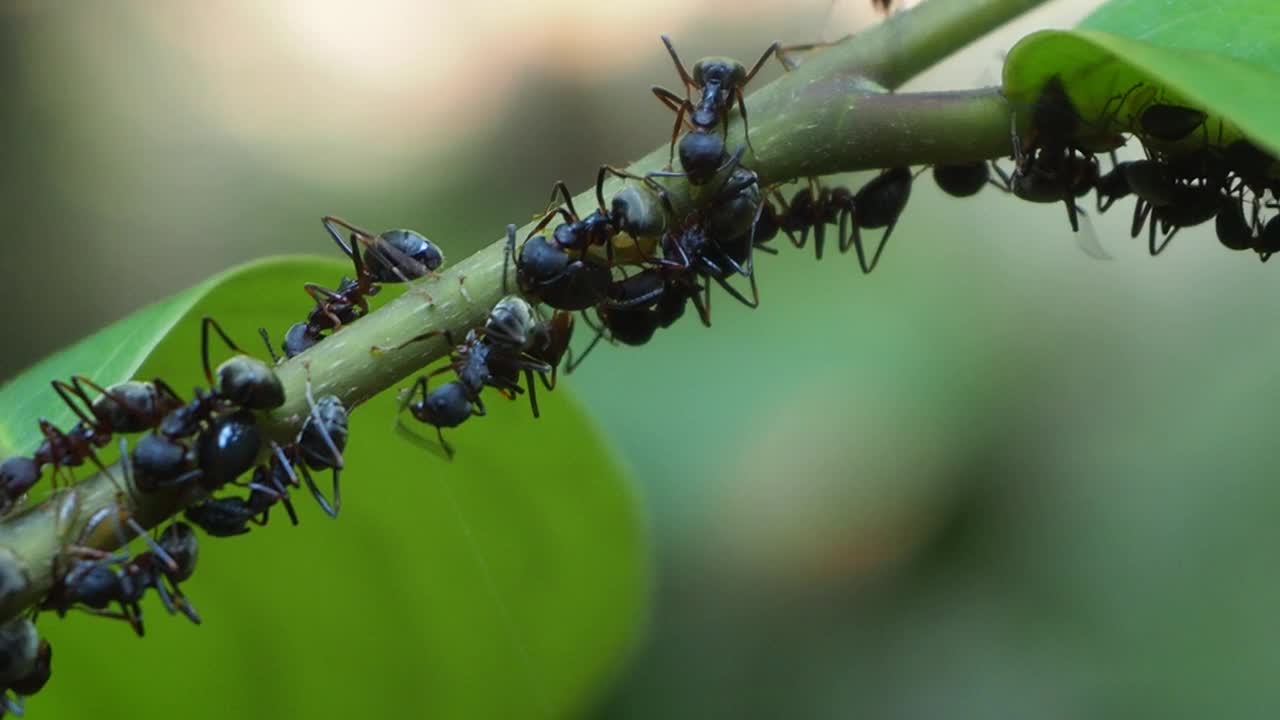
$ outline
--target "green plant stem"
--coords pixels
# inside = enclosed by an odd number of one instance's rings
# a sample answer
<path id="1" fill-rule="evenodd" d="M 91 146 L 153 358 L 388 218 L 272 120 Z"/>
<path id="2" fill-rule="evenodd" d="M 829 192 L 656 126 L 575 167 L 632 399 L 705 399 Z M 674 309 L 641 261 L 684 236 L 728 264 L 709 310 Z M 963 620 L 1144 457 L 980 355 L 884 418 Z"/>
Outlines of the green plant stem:
<path id="1" fill-rule="evenodd" d="M 966 92 L 890 95 L 848 72 L 858 70 L 891 87 L 1036 3 L 1031 0 L 933 0 L 857 37 L 817 54 L 801 67 L 754 93 L 747 101 L 754 151 L 744 159 L 766 185 L 804 177 L 894 166 L 956 162 L 1002 156 L 1008 149 L 1009 112 L 1000 94 L 993 89 Z M 282 443 L 292 442 L 308 412 L 305 389 L 309 382 L 313 396 L 336 395 L 350 408 L 391 387 L 448 353 L 442 338 L 409 342 L 422 334 L 448 329 L 458 338 L 485 320 L 489 309 L 504 293 L 505 238 L 460 261 L 438 276 L 416 283 L 406 293 L 277 368 L 288 398 L 285 405 L 261 418 L 269 436 Z M 119 531 L 118 518 L 128 515 L 150 529 L 198 498 L 187 493 L 142 494 L 130 485 L 117 466 L 52 494 L 46 501 L 0 523 L 0 546 L 8 547 L 19 560 L 27 582 L 0 590 L 0 620 L 8 620 L 41 601 L 53 584 L 57 558 L 67 544 L 76 543 L 107 550 L 119 548 L 127 537 Z M 668 160 L 669 147 L 665 144 L 627 169 L 637 175 L 661 168 Z M 727 135 L 730 149 L 742 143 L 741 122 L 735 120 Z M 595 207 L 594 192 L 574 198 L 578 209 Z M 617 191 L 622 181 L 610 181 L 605 196 Z M 505 284 L 515 289 L 514 275 L 508 272 Z"/>

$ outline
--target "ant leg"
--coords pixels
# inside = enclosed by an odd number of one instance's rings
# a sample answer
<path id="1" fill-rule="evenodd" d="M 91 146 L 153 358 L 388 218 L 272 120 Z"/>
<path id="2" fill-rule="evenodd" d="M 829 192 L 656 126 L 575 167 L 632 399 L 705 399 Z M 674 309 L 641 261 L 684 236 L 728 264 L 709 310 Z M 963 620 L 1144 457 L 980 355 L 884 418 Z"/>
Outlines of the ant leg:
<path id="1" fill-rule="evenodd" d="M 507 241 L 504 250 L 502 281 L 503 295 L 508 295 L 508 279 L 509 273 L 508 268 L 515 254 L 516 234 L 517 227 L 513 224 L 508 224 L 506 229 L 507 235 Z"/>
<path id="2" fill-rule="evenodd" d="M 565 182 L 561 180 L 556 182 L 551 195 L 552 209 L 558 208 L 560 204 L 566 206 L 571 218 L 570 222 L 575 222 L 579 221 L 580 217 L 573 204 L 572 197 L 568 190 Z M 554 203 L 557 194 L 561 195 L 562 203 Z"/>
<path id="3" fill-rule="evenodd" d="M 275 365 L 278 365 L 283 361 L 276 352 L 270 341 L 269 333 L 265 327 L 259 327 L 258 332 Z"/>
<path id="4" fill-rule="evenodd" d="M 338 510 L 333 507 L 315 483 L 311 473 L 304 463 L 300 463 L 298 468 L 306 486 L 322 510 L 326 514 L 335 519 L 338 515 Z"/>
<path id="5" fill-rule="evenodd" d="M 744 130 L 744 138 L 746 145 L 751 151 L 754 157 L 756 152 L 750 140 L 748 119 L 743 92 L 740 86 L 735 91 L 739 111 L 743 122 Z"/>
<path id="6" fill-rule="evenodd" d="M 865 272 L 869 273 L 875 269 L 885 248 L 897 221 L 896 217 L 894 221 L 888 224 L 873 256 Z"/>
<path id="7" fill-rule="evenodd" d="M 995 186 L 1007 193 L 1013 193 L 1013 181 L 1010 175 L 1007 174 L 994 160 L 990 162 L 991 167 L 1000 179 L 998 182 L 993 179 L 989 179 Z"/>
<path id="8" fill-rule="evenodd" d="M 558 215 L 562 217 L 570 223 L 578 222 L 575 218 L 569 214 L 567 210 L 557 207 L 547 212 L 543 216 L 530 232 L 526 236 L 526 241 L 541 231 Z"/>
<path id="9" fill-rule="evenodd" d="M 436 426 L 439 444 L 444 450 L 447 457 L 450 462 L 453 458 L 455 453 L 453 447 L 447 443 L 443 436 L 442 430 L 440 426 Z"/>
<path id="10" fill-rule="evenodd" d="M 450 346 L 454 344 L 451 334 L 448 330 L 435 330 L 413 337 L 401 344 L 393 347 L 373 346 L 370 351 L 374 354 L 379 354 L 391 351 L 399 350 L 413 343 L 428 340 L 442 335 Z"/>
<path id="11" fill-rule="evenodd" d="M 528 389 L 528 393 L 530 398 L 531 408 L 534 418 L 538 419 L 540 416 L 536 398 L 536 389 L 533 376 L 533 371 L 526 368 L 524 372 Z"/>
<path id="12" fill-rule="evenodd" d="M 340 233 L 335 230 L 335 226 L 349 232 L 353 236 L 373 237 L 369 232 L 334 216 L 323 216 L 322 223 L 326 231 L 340 248 L 357 266 L 358 271 L 360 267 L 360 262 L 354 242 L 349 246 L 343 240 Z"/>
<path id="13" fill-rule="evenodd" d="M 1068 191 L 1067 196 L 1063 198 L 1067 211 L 1069 222 L 1072 228 L 1073 232 L 1079 232 L 1079 223 L 1076 206 L 1073 195 Z"/>
<path id="14" fill-rule="evenodd" d="M 1152 208 L 1152 206 L 1141 198 L 1138 198 L 1135 204 L 1133 219 L 1131 225 L 1131 237 L 1135 238 L 1139 235 L 1148 215 Z"/>
<path id="15" fill-rule="evenodd" d="M 669 169 L 673 168 L 675 150 L 680 131 L 685 122 L 686 114 L 690 108 L 690 103 L 688 99 L 682 99 L 664 88 L 654 85 L 651 89 L 656 97 L 677 114 L 672 129 L 672 135 L 669 150 L 669 161 L 665 168 Z"/>
<path id="16" fill-rule="evenodd" d="M 739 88 L 748 84 L 764 65 L 771 56 L 775 55 L 780 51 L 781 47 L 779 41 L 774 41 L 763 53 L 752 68 L 747 73 L 743 81 L 739 84 Z M 739 99 L 742 95 L 739 91 Z"/>
<path id="17" fill-rule="evenodd" d="M 174 615 L 177 611 L 171 595 L 164 586 L 163 582 L 157 578 L 155 584 L 151 586 L 155 589 L 161 600 L 163 606 L 170 615 Z"/>
<path id="18" fill-rule="evenodd" d="M 727 282 L 724 278 L 716 276 L 712 278 L 727 292 L 736 300 L 748 307 L 754 309 L 758 307 L 758 294 L 755 290 L 754 283 L 754 274 L 752 277 L 753 294 L 757 296 L 753 300 L 749 300 L 742 293 Z"/>
<path id="19" fill-rule="evenodd" d="M 691 297 L 699 316 L 700 320 L 705 327 L 711 327 L 711 305 L 710 284 L 708 283 L 703 286 L 701 296 L 695 292 Z"/>
<path id="20" fill-rule="evenodd" d="M 166 592 L 172 595 L 177 610 L 183 613 L 193 624 L 200 625 L 202 620 L 199 614 L 191 603 L 181 591 L 177 583 L 169 580 L 170 587 L 167 591 L 161 587 L 163 583 L 159 580 L 155 586 L 157 590 L 161 595 L 163 601 Z M 170 610 L 171 615 L 174 610 Z"/>
<path id="21" fill-rule="evenodd" d="M 595 335 L 581 355 L 575 358 L 571 349 L 566 360 L 566 373 L 570 374 L 576 370 L 585 360 L 604 336 L 604 330 L 603 326 L 596 326 L 583 311 L 582 318 L 591 330 L 595 331 Z"/>
<path id="22" fill-rule="evenodd" d="M 624 180 L 630 179 L 643 181 L 645 177 L 636 175 L 621 169 L 606 164 L 601 166 L 598 172 L 595 189 L 601 215 L 608 216 L 608 211 L 605 205 L 603 193 L 603 186 L 607 174 L 611 174 Z"/>
<path id="23" fill-rule="evenodd" d="M 54 390 L 85 426 L 92 429 L 96 432 L 100 432 L 104 430 L 96 417 L 92 416 L 92 403 L 80 387 L 76 384 L 74 377 L 72 383 L 67 383 L 61 380 L 52 380 L 51 384 Z M 90 414 L 86 414 L 84 410 L 77 405 L 72 396 L 80 399 L 89 410 Z"/>
<path id="24" fill-rule="evenodd" d="M 1149 225 L 1149 252 L 1152 257 L 1159 255 L 1167 247 L 1169 243 L 1180 228 L 1175 227 L 1162 238 L 1162 242 L 1157 246 L 1156 239 L 1156 223 L 1153 218 Z"/>
<path id="25" fill-rule="evenodd" d="M 242 350 L 231 340 L 214 318 L 205 315 L 202 319 L 201 347 L 203 366 L 206 378 L 210 386 L 214 384 L 209 359 L 209 330 L 211 326 L 227 346 L 236 353 L 243 354 Z"/>
<path id="26" fill-rule="evenodd" d="M 690 89 L 699 87 L 690 76 L 685 68 L 668 36 L 664 34 L 661 39 L 673 61 L 676 69 L 680 77 L 686 88 L 686 100 L 689 99 L 688 92 Z"/>

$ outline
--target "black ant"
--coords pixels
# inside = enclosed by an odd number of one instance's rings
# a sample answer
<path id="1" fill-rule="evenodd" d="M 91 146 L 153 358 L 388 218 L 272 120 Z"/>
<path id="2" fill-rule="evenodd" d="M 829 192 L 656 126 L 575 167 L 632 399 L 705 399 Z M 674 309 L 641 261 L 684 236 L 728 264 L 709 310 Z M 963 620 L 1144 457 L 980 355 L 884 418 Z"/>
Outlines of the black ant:
<path id="1" fill-rule="evenodd" d="M 282 345 L 285 357 L 292 358 L 319 342 L 327 331 L 340 329 L 342 325 L 351 323 L 368 312 L 368 297 L 378 294 L 381 284 L 407 282 L 433 273 L 444 264 L 445 258 L 439 247 L 417 232 L 406 229 L 392 229 L 376 235 L 334 216 L 324 216 L 321 221 L 326 231 L 354 266 L 355 279 L 343 277 L 335 290 L 308 282 L 303 287 L 316 303 L 306 321 L 293 324 L 286 333 Z M 349 232 L 349 240 L 344 242 L 341 231 Z"/>
<path id="2" fill-rule="evenodd" d="M 1118 172 L 1127 186 L 1127 191 L 1137 196 L 1131 227 L 1131 237 L 1137 237 L 1150 214 L 1149 239 L 1149 253 L 1153 256 L 1160 254 L 1180 228 L 1199 224 L 1214 218 L 1221 206 L 1219 184 L 1212 180 L 1199 184 L 1192 184 L 1177 176 L 1161 161 L 1146 159 L 1117 164 L 1108 176 L 1107 199 L 1111 201 L 1128 193 L 1119 192 L 1121 181 L 1113 178 Z M 1157 244 L 1157 222 L 1163 234 L 1163 240 Z"/>
<path id="3" fill-rule="evenodd" d="M 407 409 L 414 418 L 436 428 L 440 444 L 449 459 L 453 458 L 454 450 L 443 438 L 442 428 L 455 428 L 473 415 L 482 416 L 486 415 L 484 405 L 478 394 L 460 380 L 450 381 L 428 392 L 428 375 L 423 375 L 418 378 L 401 404 L 400 414 Z M 415 440 L 420 440 L 418 435 L 404 425 L 398 414 L 397 428 Z M 420 400 L 413 399 L 420 394 Z"/>
<path id="4" fill-rule="evenodd" d="M 266 363 L 245 355 L 212 318 L 206 316 L 202 321 L 201 354 L 208 390 L 196 389 L 192 400 L 164 417 L 154 432 L 142 437 L 134 447 L 131 459 L 138 472 L 137 486 L 145 492 L 184 485 L 198 479 L 206 489 L 213 489 L 233 480 L 254 466 L 262 441 L 253 411 L 274 409 L 284 404 L 283 387 L 274 372 Z M 209 332 L 212 327 L 227 346 L 238 354 L 218 367 L 216 384 L 209 360 Z M 194 448 L 186 441 L 197 435 Z"/>
<path id="5" fill-rule="evenodd" d="M 52 381 L 52 386 L 64 402 L 80 419 L 69 431 L 63 433 L 45 419 L 40 419 L 40 428 L 46 439 L 31 457 L 14 456 L 0 463 L 0 513 L 7 512 L 38 480 L 44 465 L 54 465 L 53 477 L 55 481 L 62 468 L 80 466 L 86 458 L 105 471 L 94 450 L 106 446 L 113 434 L 138 432 L 156 426 L 164 415 L 182 405 L 182 401 L 163 381 L 119 383 L 106 390 L 84 376 L 75 376 L 70 383 L 59 380 Z M 96 390 L 101 395 L 95 400 L 91 400 L 86 387 Z"/>
<path id="6" fill-rule="evenodd" d="M 854 210 L 854 193 L 843 186 L 828 187 L 811 178 L 806 187 L 798 189 L 789 202 L 778 196 L 779 209 L 773 213 L 777 227 L 785 233 L 796 248 L 803 249 L 807 243 L 809 231 L 813 229 L 815 258 L 821 260 L 824 251 L 826 226 L 839 223 L 841 228 L 839 235 L 841 250 L 845 249 L 845 242 L 847 222 Z"/>
<path id="7" fill-rule="evenodd" d="M 684 98 L 660 86 L 652 86 L 652 93 L 676 114 L 671 141 L 671 158 L 674 162 L 677 138 L 687 116 L 693 129 L 680 142 L 681 163 L 692 184 L 702 184 L 714 175 L 725 154 L 725 140 L 716 133 L 718 125 L 727 133 L 730 106 L 736 101 L 742 121 L 747 146 L 755 152 L 751 145 L 743 89 L 754 77 L 772 55 L 777 55 L 785 68 L 786 62 L 779 54 L 779 42 L 772 43 L 749 70 L 735 59 L 721 57 L 707 57 L 695 62 L 691 75 L 685 68 L 669 38 L 665 34 L 661 38 L 687 91 Z M 696 91 L 699 97 L 695 104 L 691 94 Z"/>
<path id="8" fill-rule="evenodd" d="M 1064 203 L 1073 232 L 1079 232 L 1079 215 L 1083 212 L 1074 201 L 1096 187 L 1099 177 L 1099 170 L 1096 158 L 1090 154 L 1078 154 L 1073 151 L 1058 159 L 1048 155 L 1045 150 L 1038 150 L 1035 155 L 1021 157 L 1012 177 L 1005 173 L 998 165 L 992 164 L 1006 190 L 1022 200 L 1038 203 Z"/>
<path id="9" fill-rule="evenodd" d="M 236 496 L 208 499 L 196 505 L 187 508 L 184 512 L 185 518 L 213 537 L 229 537 L 249 532 L 247 523 L 251 521 L 259 525 L 265 525 L 270 508 L 282 499 L 275 491 L 259 486 L 255 482 L 247 499 Z"/>
<path id="10" fill-rule="evenodd" d="M 354 280 L 344 280 L 335 291 L 310 283 L 303 286 L 318 304 L 307 324 L 314 329 L 323 327 L 316 313 L 324 317 L 332 324 L 322 329 L 339 329 L 344 322 L 350 322 L 368 312 L 368 297 L 377 294 L 382 283 L 408 282 L 433 272 L 444 264 L 444 256 L 440 249 L 423 236 L 413 230 L 395 229 L 376 235 L 333 216 L 325 216 L 321 222 L 333 240 L 352 261 L 356 276 Z M 350 232 L 350 245 L 344 242 L 336 227 Z M 362 243 L 368 250 L 362 255 L 359 248 Z"/>
<path id="11" fill-rule="evenodd" d="M 154 552 L 146 551 L 131 559 L 121 555 L 112 555 L 96 549 L 78 546 L 68 548 L 67 553 L 81 557 L 57 580 L 41 607 L 56 611 L 61 618 L 71 607 L 82 606 L 93 614 L 127 621 L 139 637 L 144 635 L 140 602 L 147 589 L 154 588 L 170 614 L 180 611 L 198 625 L 201 619 L 177 585 L 189 578 L 194 571 L 199 549 L 192 528 L 184 523 L 174 522 L 161 533 L 158 542 L 174 563 L 166 563 Z M 111 602 L 119 605 L 119 612 L 107 611 Z"/>

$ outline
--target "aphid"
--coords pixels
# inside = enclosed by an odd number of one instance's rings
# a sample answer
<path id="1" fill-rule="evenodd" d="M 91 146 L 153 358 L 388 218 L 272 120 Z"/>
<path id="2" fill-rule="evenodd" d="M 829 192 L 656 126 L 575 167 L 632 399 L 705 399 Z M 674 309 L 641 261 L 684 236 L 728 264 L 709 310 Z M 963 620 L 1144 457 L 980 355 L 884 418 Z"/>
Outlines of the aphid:
<path id="1" fill-rule="evenodd" d="M 935 165 L 932 171 L 933 177 L 940 189 L 952 196 L 962 198 L 970 197 L 977 194 L 989 183 L 999 187 L 998 183 L 992 180 L 988 163 L 983 160 L 966 163 Z"/>
<path id="2" fill-rule="evenodd" d="M 853 197 L 853 205 L 851 229 L 846 237 L 842 229 L 841 252 L 847 252 L 850 245 L 855 249 L 861 269 L 865 274 L 875 270 L 883 251 L 909 199 L 913 177 L 909 167 L 899 167 L 886 170 L 862 186 Z M 861 229 L 876 229 L 884 227 L 885 230 L 869 262 L 864 251 L 861 233 Z"/>
<path id="3" fill-rule="evenodd" d="M 440 445 L 451 460 L 455 451 L 444 439 L 442 429 L 456 427 L 473 415 L 485 416 L 485 409 L 478 393 L 474 393 L 462 382 L 457 380 L 448 382 L 428 393 L 428 376 L 424 375 L 419 377 L 401 404 L 396 427 L 414 439 L 421 439 L 403 424 L 400 415 L 407 409 L 414 418 L 436 428 Z"/>
<path id="4" fill-rule="evenodd" d="M 752 151 L 743 89 L 763 66 L 770 56 L 778 54 L 779 42 L 772 43 L 749 70 L 736 60 L 723 57 L 708 57 L 695 62 L 691 76 L 685 68 L 669 38 L 665 35 L 661 36 L 687 92 L 684 98 L 665 88 L 654 86 L 652 90 L 656 97 L 676 113 L 671 142 L 671 152 L 673 161 L 678 135 L 687 115 L 692 128 L 680 145 L 682 166 L 692 184 L 701 184 L 713 177 L 724 156 L 724 140 L 716 134 L 718 125 L 727 133 L 729 108 L 736 99 L 747 145 Z M 699 95 L 695 103 L 691 94 L 695 92 Z"/>

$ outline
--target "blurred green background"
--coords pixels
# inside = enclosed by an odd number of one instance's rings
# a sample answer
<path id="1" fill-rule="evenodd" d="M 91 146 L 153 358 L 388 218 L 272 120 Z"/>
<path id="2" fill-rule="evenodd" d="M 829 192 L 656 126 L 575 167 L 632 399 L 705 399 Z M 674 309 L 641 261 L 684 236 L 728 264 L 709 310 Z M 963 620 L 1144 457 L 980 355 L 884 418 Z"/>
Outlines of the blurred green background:
<path id="1" fill-rule="evenodd" d="M 879 271 L 864 278 L 852 258 L 791 251 L 761 261 L 762 308 L 750 312 L 717 295 L 711 330 L 687 321 L 639 349 L 604 348 L 567 381 L 632 469 L 650 516 L 658 576 L 648 631 L 630 666 L 599 700 L 593 717 L 1272 717 L 1280 701 L 1270 670 L 1280 665 L 1280 576 L 1271 560 L 1280 538 L 1270 395 L 1280 387 L 1270 365 L 1271 267 L 1221 249 L 1210 230 L 1184 231 L 1158 260 L 1127 234 L 1127 204 L 1092 222 L 1111 262 L 1081 252 L 1060 207 L 1027 205 L 990 191 L 966 202 L 943 196 L 923 174 Z M 768 42 L 837 37 L 875 19 L 862 1 L 814 2 L 468 3 L 64 3 L 12 0 L 0 8 L 3 162 L 0 177 L 5 282 L 3 377 L 128 312 L 232 264 L 272 253 L 331 252 L 317 219 L 330 212 L 371 227 L 416 227 L 459 259 L 541 208 L 555 179 L 585 188 L 600 162 L 623 163 L 661 143 L 671 120 L 647 86 L 676 80 L 656 35 L 670 32 L 688 61 L 710 53 L 753 59 Z M 40 621 L 67 655 L 44 694 L 109 717 L 168 717 L 170 697 L 188 697 L 192 716 L 412 715 L 432 676 L 395 632 L 424 613 L 378 593 L 380 575 L 424 572 L 412 547 L 374 546 L 358 576 L 307 551 L 320 535 L 347 546 L 377 542 L 310 513 L 301 528 L 242 540 L 243 564 L 208 542 L 203 570 L 187 588 L 207 620 L 200 629 L 154 616 L 149 632 L 188 652 L 168 658 L 118 628 L 84 616 Z M 1000 53 L 1029 30 L 1073 24 L 1097 3 L 1061 0 L 1034 13 L 935 68 L 907 89 L 948 89 L 996 82 Z M 369 618 L 325 615 L 326 597 L 291 597 L 302 576 L 320 573 L 336 592 L 366 601 Z M 104 687 L 120 643 L 140 646 L 131 687 Z M 331 677 L 297 677 L 289 668 L 298 652 L 332 659 Z M 379 504 L 415 503 L 397 478 L 378 478 Z M 386 667 L 379 686 L 344 683 L 344 667 Z M 219 623 L 219 613 L 246 613 L 261 614 L 253 626 Z M 266 678 L 244 671 L 248 654 L 279 669 Z M 305 621 L 314 640 L 300 645 L 284 627 Z M 429 582 L 450 582 L 437 565 Z"/>

